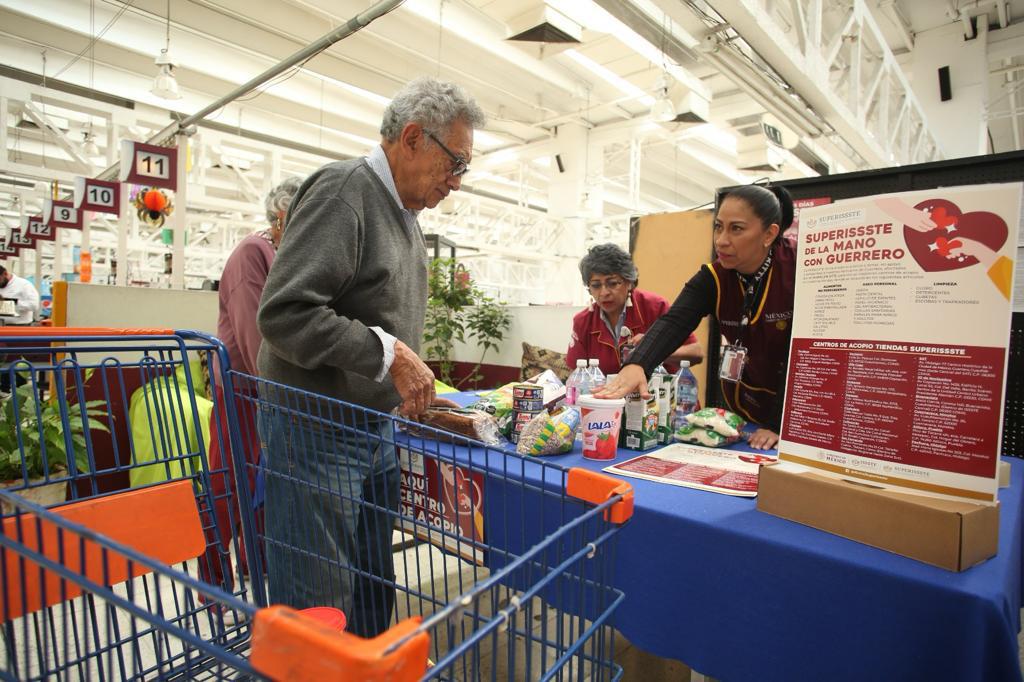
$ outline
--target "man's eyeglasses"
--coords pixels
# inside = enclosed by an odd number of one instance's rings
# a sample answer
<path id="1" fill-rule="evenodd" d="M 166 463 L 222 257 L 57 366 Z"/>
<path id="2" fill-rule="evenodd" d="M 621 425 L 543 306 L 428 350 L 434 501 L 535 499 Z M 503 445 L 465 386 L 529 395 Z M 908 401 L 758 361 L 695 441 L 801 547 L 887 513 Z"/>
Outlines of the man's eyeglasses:
<path id="1" fill-rule="evenodd" d="M 451 158 L 454 163 L 453 167 L 449 170 L 449 174 L 454 177 L 458 177 L 464 175 L 469 169 L 469 163 L 461 156 L 454 153 L 431 132 L 425 131 L 426 135 L 432 140 Z"/>
<path id="2" fill-rule="evenodd" d="M 619 288 L 626 282 L 621 279 L 610 279 L 605 281 L 592 281 L 587 284 L 587 287 L 591 293 L 596 294 L 600 292 L 604 287 L 611 291 Z"/>

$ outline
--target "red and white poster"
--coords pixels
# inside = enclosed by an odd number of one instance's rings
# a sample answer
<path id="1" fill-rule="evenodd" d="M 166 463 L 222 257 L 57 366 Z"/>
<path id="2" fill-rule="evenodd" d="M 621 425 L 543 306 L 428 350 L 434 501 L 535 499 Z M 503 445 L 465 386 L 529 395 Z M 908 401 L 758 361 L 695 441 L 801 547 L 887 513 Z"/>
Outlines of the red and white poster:
<path id="1" fill-rule="evenodd" d="M 1017 236 L 1021 217 L 1021 183 L 938 189 L 851 199 L 803 210 L 799 236 L 794 317 L 783 427 L 779 447 L 780 458 L 839 476 L 860 479 L 909 491 L 994 504 L 1000 447 Z"/>
<path id="2" fill-rule="evenodd" d="M 760 464 L 774 463 L 777 459 L 771 455 L 725 449 L 717 449 L 679 443 L 675 443 L 649 454 L 642 455 L 605 468 L 605 472 L 736 496 L 753 497 L 757 495 Z"/>
<path id="3" fill-rule="evenodd" d="M 484 537 L 483 499 L 484 491 L 484 477 L 482 472 L 472 471 L 401 447 L 399 454 L 401 481 L 400 492 L 401 514 L 400 529 L 482 566 L 484 558 L 480 545 Z"/>
<path id="4" fill-rule="evenodd" d="M 831 197 L 814 197 L 816 198 L 794 199 L 793 202 L 794 207 L 793 214 L 793 219 L 791 225 L 783 234 L 784 238 L 794 243 L 797 243 L 799 230 L 800 216 L 803 209 L 817 206 L 831 204 Z"/>

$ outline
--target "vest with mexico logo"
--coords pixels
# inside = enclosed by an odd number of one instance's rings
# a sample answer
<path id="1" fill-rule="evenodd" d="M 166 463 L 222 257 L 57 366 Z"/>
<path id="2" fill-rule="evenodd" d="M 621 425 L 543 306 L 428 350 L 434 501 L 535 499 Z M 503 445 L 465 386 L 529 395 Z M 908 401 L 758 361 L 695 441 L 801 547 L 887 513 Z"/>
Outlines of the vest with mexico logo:
<path id="1" fill-rule="evenodd" d="M 774 248 L 772 262 L 763 284 L 761 296 L 753 303 L 753 315 L 745 331 L 741 333 L 740 322 L 743 316 L 744 286 L 736 271 L 724 268 L 717 262 L 712 263 L 710 269 L 717 286 L 716 315 L 722 335 L 733 345 L 739 339 L 748 352 L 740 382 L 719 380 L 722 393 L 729 408 L 746 419 L 775 430 L 779 429 L 778 421 L 782 406 L 777 405 L 777 393 L 786 372 L 792 324 L 796 259 L 794 247 L 787 241 L 782 239 Z"/>

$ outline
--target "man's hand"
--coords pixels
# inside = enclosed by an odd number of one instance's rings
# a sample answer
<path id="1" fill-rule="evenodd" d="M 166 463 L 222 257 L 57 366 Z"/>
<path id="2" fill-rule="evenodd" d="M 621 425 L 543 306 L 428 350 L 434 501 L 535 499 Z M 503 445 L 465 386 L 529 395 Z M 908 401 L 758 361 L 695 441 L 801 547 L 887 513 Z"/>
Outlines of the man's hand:
<path id="1" fill-rule="evenodd" d="M 751 436 L 749 440 L 749 445 L 756 449 L 766 450 L 774 448 L 777 444 L 779 439 L 779 435 L 771 430 L 764 428 L 758 428 Z"/>
<path id="2" fill-rule="evenodd" d="M 389 373 L 396 389 L 403 401 L 399 407 L 399 413 L 403 416 L 413 418 L 417 417 L 423 413 L 435 398 L 434 374 L 407 345 L 400 341 L 395 342 L 395 358 L 390 368 Z"/>

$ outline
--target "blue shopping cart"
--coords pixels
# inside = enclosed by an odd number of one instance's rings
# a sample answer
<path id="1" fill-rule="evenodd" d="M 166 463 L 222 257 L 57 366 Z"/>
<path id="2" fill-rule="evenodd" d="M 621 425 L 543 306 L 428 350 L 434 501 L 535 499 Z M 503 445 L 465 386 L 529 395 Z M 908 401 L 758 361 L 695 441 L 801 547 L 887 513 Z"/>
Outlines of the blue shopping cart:
<path id="1" fill-rule="evenodd" d="M 614 539 L 632 510 L 632 489 L 621 481 L 583 470 L 568 470 L 341 402 L 229 371 L 224 351 L 216 339 L 188 332 L 55 329 L 50 333 L 5 336 L 7 371 L 22 393 L 7 399 L 21 473 L 1 491 L 0 570 L 0 677 L 8 679 L 230 679 L 234 678 L 392 680 L 439 679 L 616 679 L 622 674 L 612 661 L 612 614 L 623 595 L 612 587 Z M 337 465 L 297 476 L 289 458 L 355 449 L 393 454 L 398 485 L 375 497 L 357 493 L 339 478 Z M 383 522 L 388 540 L 370 551 L 391 559 L 363 564 L 349 560 L 355 552 L 326 551 L 321 540 L 343 529 L 310 525 L 313 504 L 345 506 Z M 269 606 L 282 577 L 293 584 L 321 584 L 318 604 L 289 603 L 292 607 L 333 606 L 345 611 L 351 632 L 339 632 L 287 607 Z M 269 515 L 281 489 L 301 502 L 290 511 L 287 533 L 275 517 L 264 526 L 252 501 L 256 478 L 267 481 Z M 55 500 L 39 504 L 28 499 L 39 489 L 54 484 L 62 489 Z M 357 637 L 366 613 L 379 613 L 373 638 Z M 45 434 L 44 412 L 58 415 L 61 439 Z M 27 462 L 41 460 L 45 475 L 32 478 Z M 214 376 L 207 391 L 195 361 Z M 350 601 L 357 582 L 364 604 Z M 204 413 L 200 399 L 214 402 Z"/>

